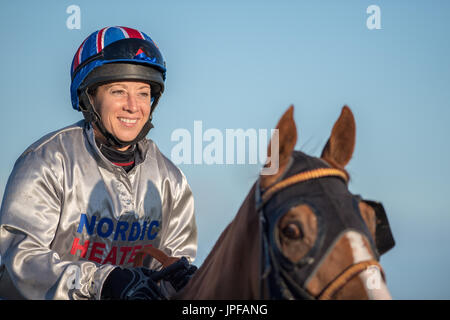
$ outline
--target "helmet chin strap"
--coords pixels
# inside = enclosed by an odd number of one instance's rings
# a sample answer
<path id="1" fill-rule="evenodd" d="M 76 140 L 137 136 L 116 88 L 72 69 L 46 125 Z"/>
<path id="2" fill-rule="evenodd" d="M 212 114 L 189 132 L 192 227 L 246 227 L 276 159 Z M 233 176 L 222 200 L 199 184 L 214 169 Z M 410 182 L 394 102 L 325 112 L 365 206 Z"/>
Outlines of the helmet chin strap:
<path id="1" fill-rule="evenodd" d="M 87 88 L 81 92 L 80 97 L 80 108 L 86 120 L 87 121 L 96 126 L 96 127 L 106 140 L 107 146 L 117 148 L 122 148 L 131 145 L 135 144 L 141 140 L 145 138 L 149 131 L 154 127 L 152 123 L 152 113 L 158 103 L 161 96 L 161 93 L 156 97 L 151 105 L 151 111 L 148 119 L 139 133 L 136 138 L 130 141 L 125 141 L 121 140 L 112 134 L 106 129 L 101 120 L 100 116 L 93 106 Z"/>

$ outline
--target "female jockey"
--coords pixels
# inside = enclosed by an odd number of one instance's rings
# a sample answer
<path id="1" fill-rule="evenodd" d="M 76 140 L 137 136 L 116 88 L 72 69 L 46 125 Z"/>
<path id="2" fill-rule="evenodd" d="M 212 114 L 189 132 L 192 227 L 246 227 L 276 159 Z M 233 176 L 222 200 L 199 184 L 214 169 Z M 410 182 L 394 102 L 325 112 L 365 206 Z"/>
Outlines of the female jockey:
<path id="1" fill-rule="evenodd" d="M 135 29 L 124 27 L 107 27 L 93 33 L 85 39 L 76 52 L 71 67 L 71 97 L 73 109 L 83 112 L 84 120 L 46 135 L 30 146 L 16 161 L 6 187 L 0 213 L 0 298 L 51 299 L 163 299 L 186 284 L 196 268 L 192 265 L 197 249 L 197 230 L 195 221 L 193 194 L 182 171 L 162 154 L 154 142 L 145 138 L 152 126 L 152 115 L 164 90 L 166 66 L 158 47 L 148 35 Z M 135 254 L 147 246 L 159 248 L 169 255 L 181 258 L 169 274 L 159 275 L 160 264 L 149 257 L 144 260 L 144 268 L 133 268 Z"/>

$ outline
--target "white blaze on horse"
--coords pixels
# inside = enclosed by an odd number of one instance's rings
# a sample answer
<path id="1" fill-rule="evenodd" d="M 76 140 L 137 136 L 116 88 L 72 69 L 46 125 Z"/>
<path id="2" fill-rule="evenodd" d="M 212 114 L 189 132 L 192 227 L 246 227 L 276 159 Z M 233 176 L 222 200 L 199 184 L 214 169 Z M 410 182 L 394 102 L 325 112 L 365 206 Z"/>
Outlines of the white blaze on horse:
<path id="1" fill-rule="evenodd" d="M 395 245 L 383 207 L 379 202 L 366 200 L 350 193 L 347 186 L 350 177 L 345 168 L 352 156 L 355 144 L 356 125 L 351 110 L 345 105 L 319 158 L 310 156 L 302 152 L 293 150 L 297 140 L 297 131 L 293 116 L 293 106 L 288 109 L 278 123 L 278 141 L 270 141 L 279 145 L 278 163 L 279 171 L 271 175 L 261 174 L 244 201 L 237 215 L 222 233 L 209 255 L 185 288 L 172 298 L 179 299 L 391 299 L 390 294 L 386 286 L 384 273 L 379 261 L 381 255 Z M 160 261 L 165 267 L 178 260 L 153 247 L 137 256 L 136 265 L 141 264 L 144 254 L 149 254 Z M 269 144 L 268 159 L 272 158 Z M 266 167 L 274 165 L 267 162 Z"/>

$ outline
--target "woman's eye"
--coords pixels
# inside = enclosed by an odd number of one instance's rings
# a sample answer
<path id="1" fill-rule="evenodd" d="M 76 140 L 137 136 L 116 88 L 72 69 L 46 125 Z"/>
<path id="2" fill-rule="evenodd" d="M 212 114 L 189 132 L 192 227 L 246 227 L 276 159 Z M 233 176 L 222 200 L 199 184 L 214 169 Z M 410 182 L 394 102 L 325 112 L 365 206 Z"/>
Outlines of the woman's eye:
<path id="1" fill-rule="evenodd" d="M 149 97 L 150 95 L 150 93 L 146 92 L 142 92 L 139 94 L 143 97 Z"/>
<path id="2" fill-rule="evenodd" d="M 125 90 L 117 89 L 115 90 L 113 90 L 111 91 L 113 95 L 117 95 L 122 96 L 120 95 L 125 95 L 126 91 L 125 93 Z"/>

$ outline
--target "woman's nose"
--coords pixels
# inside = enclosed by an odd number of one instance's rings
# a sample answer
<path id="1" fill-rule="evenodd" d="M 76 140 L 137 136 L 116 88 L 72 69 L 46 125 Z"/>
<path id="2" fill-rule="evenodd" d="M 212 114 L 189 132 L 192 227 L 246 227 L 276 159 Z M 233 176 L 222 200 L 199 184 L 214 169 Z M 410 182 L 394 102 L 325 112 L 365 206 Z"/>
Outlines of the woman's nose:
<path id="1" fill-rule="evenodd" d="M 125 110 L 126 110 L 133 113 L 137 111 L 138 109 L 136 96 L 133 94 L 129 94 L 127 100 L 126 107 L 125 105 Z"/>

